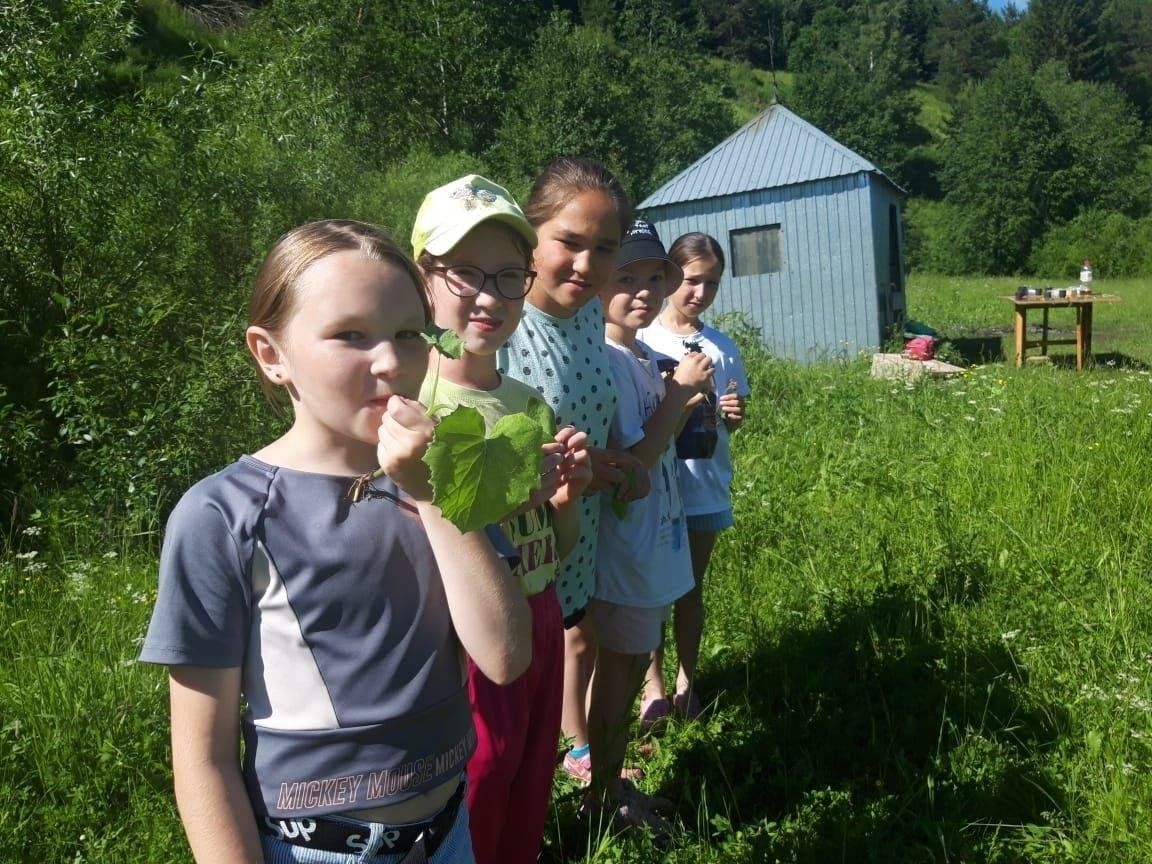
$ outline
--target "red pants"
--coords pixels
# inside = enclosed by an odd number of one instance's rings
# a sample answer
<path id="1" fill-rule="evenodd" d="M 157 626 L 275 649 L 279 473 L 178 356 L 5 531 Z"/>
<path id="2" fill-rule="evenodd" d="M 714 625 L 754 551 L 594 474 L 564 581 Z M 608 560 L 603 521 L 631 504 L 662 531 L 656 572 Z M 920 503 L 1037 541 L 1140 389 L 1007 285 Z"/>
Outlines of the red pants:
<path id="1" fill-rule="evenodd" d="M 550 799 L 560 732 L 564 650 L 562 615 L 553 585 L 529 599 L 533 623 L 532 663 L 526 672 L 507 686 L 494 685 L 469 661 L 469 693 L 478 745 L 468 764 L 467 805 L 476 864 L 534 864 L 538 857 Z"/>

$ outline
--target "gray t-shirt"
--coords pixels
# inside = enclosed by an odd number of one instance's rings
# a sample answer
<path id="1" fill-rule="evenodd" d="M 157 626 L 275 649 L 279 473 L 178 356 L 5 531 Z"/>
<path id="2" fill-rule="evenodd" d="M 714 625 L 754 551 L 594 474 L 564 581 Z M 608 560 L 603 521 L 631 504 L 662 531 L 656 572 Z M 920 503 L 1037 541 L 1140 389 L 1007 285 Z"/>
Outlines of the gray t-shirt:
<path id="1" fill-rule="evenodd" d="M 569 319 L 550 316 L 526 302 L 520 324 L 498 355 L 499 371 L 536 389 L 555 413 L 557 428 L 569 424 L 588 433 L 588 446 L 606 447 L 609 424 L 616 406 L 616 395 L 612 388 L 602 306 L 599 300 L 594 298 Z M 564 560 L 557 578 L 557 591 L 563 613 L 567 617 L 585 607 L 595 588 L 596 546 L 600 515 L 599 494 L 584 497 L 580 504 L 581 530 L 579 542 Z"/>
<path id="2" fill-rule="evenodd" d="M 347 496 L 353 478 L 309 473 L 271 466 L 248 455 L 188 490 L 169 518 L 161 557 L 159 595 L 139 659 L 148 663 L 242 668 L 244 776 L 256 817 L 290 818 L 374 807 L 405 800 L 461 774 L 475 745 L 459 642 L 455 635 L 439 573 L 418 513 L 387 477 L 375 482 L 368 498 L 353 506 Z M 488 531 L 501 554 L 515 555 L 497 528 Z"/>

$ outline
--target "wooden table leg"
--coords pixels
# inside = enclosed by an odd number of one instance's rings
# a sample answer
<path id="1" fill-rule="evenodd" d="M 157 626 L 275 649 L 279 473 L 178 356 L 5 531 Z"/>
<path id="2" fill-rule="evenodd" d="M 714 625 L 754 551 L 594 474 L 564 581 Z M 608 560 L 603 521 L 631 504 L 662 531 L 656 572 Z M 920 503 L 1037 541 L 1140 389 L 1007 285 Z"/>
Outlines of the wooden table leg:
<path id="1" fill-rule="evenodd" d="M 1083 371 L 1083 351 L 1084 347 L 1083 338 L 1083 326 L 1084 304 L 1076 306 L 1075 339 L 1075 353 L 1076 367 L 1077 371 Z"/>
<path id="2" fill-rule="evenodd" d="M 1087 363 L 1092 361 L 1092 314 L 1093 310 L 1091 302 L 1078 305 L 1076 336 L 1077 364 L 1078 371 L 1082 371 Z"/>
<path id="3" fill-rule="evenodd" d="M 1041 356 L 1048 357 L 1049 322 L 1049 307 L 1043 307 L 1041 345 Z"/>
<path id="4" fill-rule="evenodd" d="M 1026 307 L 1016 304 L 1015 309 L 1014 328 L 1015 354 L 1016 364 L 1018 368 L 1023 366 L 1025 357 L 1026 311 Z"/>

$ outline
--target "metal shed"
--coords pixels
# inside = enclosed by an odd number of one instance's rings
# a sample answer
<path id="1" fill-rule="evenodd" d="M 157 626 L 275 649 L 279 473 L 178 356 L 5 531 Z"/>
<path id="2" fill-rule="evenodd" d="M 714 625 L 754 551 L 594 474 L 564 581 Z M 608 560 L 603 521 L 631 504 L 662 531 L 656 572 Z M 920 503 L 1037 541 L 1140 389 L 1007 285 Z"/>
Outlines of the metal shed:
<path id="1" fill-rule="evenodd" d="M 715 237 L 726 251 L 729 264 L 711 315 L 740 312 L 761 332 L 764 345 L 775 355 L 804 362 L 851 357 L 878 349 L 894 325 L 904 320 L 905 302 L 900 210 L 903 192 L 873 164 L 842 145 L 783 106 L 775 103 L 638 205 L 645 217 L 654 223 L 667 246 L 682 233 L 699 230 Z"/>

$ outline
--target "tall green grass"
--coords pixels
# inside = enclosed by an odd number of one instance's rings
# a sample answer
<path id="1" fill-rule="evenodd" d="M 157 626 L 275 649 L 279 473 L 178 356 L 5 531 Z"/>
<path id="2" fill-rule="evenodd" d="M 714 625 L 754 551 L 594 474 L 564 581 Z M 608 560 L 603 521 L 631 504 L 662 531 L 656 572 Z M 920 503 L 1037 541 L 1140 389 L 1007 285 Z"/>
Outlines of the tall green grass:
<path id="1" fill-rule="evenodd" d="M 1144 862 L 1152 859 L 1152 512 L 1147 492 L 1152 478 L 1152 347 L 1138 322 L 1152 307 L 1147 282 L 1104 286 L 1124 299 L 1097 312 L 1097 347 L 1123 355 L 1124 362 L 1078 374 L 1060 363 L 1016 369 L 1006 361 L 971 368 L 959 378 L 908 383 L 870 379 L 866 362 L 804 367 L 749 354 L 754 394 L 747 426 L 735 437 L 737 528 L 722 535 L 705 591 L 708 614 L 700 684 L 709 707 L 697 723 L 679 722 L 632 754 L 646 769 L 643 788 L 671 799 L 678 832 L 666 849 L 580 817 L 580 792 L 558 777 L 543 861 L 712 862 Z M 115 557 L 76 561 L 47 535 L 19 536 L 0 568 L 0 861 L 131 862 L 189 860 L 171 800 L 163 672 L 132 664 L 154 594 L 154 561 L 120 549 Z M 988 331 L 1010 321 L 1011 305 L 995 299 L 1012 285 L 916 276 L 909 285 L 912 314 L 948 333 Z"/>
<path id="2" fill-rule="evenodd" d="M 708 62 L 721 74 L 726 77 L 731 89 L 729 108 L 736 123 L 742 125 L 764 110 L 774 101 L 785 101 L 795 87 L 795 74 L 781 70 L 774 71 L 755 68 L 745 63 L 713 58 Z"/>
<path id="3" fill-rule="evenodd" d="M 862 367 L 806 371 L 768 366 L 756 378 L 774 416 L 757 416 L 737 450 L 747 479 L 737 486 L 738 526 L 717 566 L 710 600 L 715 628 L 733 644 L 736 692 L 743 672 L 769 726 L 761 744 L 742 756 L 763 759 L 750 787 L 780 786 L 765 815 L 769 822 L 804 824 L 813 815 L 807 799 L 817 795 L 821 820 L 793 846 L 773 837 L 768 846 L 780 860 L 815 861 L 846 851 L 848 860 L 1140 860 L 1152 850 L 1152 837 L 1130 819 L 1152 800 L 1146 780 L 1150 649 L 1147 574 L 1150 556 L 1146 489 L 1152 463 L 1146 442 L 1152 382 L 1146 369 L 1081 377 L 1061 369 L 979 369 L 960 379 L 909 386 L 868 380 Z"/>
<path id="4" fill-rule="evenodd" d="M 941 88 L 937 85 L 920 82 L 915 85 L 912 91 L 919 104 L 918 124 L 928 131 L 933 141 L 939 141 L 946 136 L 946 127 L 952 115 L 952 107 L 945 95 L 941 92 Z"/>
<path id="5" fill-rule="evenodd" d="M 25 550 L 0 564 L 0 785 L 0 862 L 153 862 L 189 859 L 171 795 L 167 725 L 167 689 L 162 674 L 134 662 L 155 594 L 155 562 L 145 559 L 123 560 L 115 551 L 95 560 L 79 561 L 53 554 L 32 528 L 21 544 Z"/>

